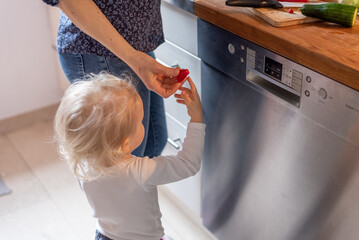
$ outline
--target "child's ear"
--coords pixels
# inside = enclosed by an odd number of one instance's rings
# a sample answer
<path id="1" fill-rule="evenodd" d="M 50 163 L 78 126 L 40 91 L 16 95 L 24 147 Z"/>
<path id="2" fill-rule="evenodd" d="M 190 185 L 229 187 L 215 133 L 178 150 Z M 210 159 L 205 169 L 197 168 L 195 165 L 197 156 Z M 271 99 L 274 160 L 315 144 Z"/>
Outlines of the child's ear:
<path id="1" fill-rule="evenodd" d="M 131 151 L 130 150 L 129 138 L 127 137 L 121 145 L 119 150 L 123 152 L 123 153 L 127 153 Z"/>

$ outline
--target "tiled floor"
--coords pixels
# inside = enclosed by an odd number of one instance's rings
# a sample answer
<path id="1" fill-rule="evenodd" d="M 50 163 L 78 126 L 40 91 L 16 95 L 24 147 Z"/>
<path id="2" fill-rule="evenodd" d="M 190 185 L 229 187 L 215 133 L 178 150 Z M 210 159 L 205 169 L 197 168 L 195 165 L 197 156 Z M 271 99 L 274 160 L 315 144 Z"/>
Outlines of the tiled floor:
<path id="1" fill-rule="evenodd" d="M 95 222 L 91 216 L 91 212 L 85 197 L 79 188 L 76 181 L 64 162 L 60 161 L 52 137 L 52 121 L 36 123 L 32 126 L 14 131 L 4 135 L 0 135 L 0 173 L 7 186 L 13 190 L 11 194 L 0 196 L 0 239 L 21 240 L 64 240 L 79 239 L 88 240 L 94 238 Z M 173 204 L 172 195 L 163 187 L 159 190 L 160 204 L 163 215 L 162 220 L 166 233 L 176 240 L 215 240 L 202 226 L 191 221 L 178 205 Z"/>

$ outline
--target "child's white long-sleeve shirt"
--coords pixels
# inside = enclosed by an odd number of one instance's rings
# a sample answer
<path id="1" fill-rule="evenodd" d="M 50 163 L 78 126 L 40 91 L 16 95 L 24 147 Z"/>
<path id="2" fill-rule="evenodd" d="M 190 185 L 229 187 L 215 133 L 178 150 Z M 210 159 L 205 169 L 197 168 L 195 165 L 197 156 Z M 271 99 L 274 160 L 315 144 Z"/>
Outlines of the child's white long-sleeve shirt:
<path id="1" fill-rule="evenodd" d="M 200 170 L 204 144 L 205 128 L 205 124 L 199 123 L 188 123 L 187 135 L 184 141 L 182 149 L 177 155 L 156 157 L 151 159 L 147 157 L 141 158 L 135 157 L 126 162 L 126 164 L 111 167 L 114 173 L 112 176 L 103 176 L 93 181 L 79 183 L 85 194 L 93 210 L 93 216 L 98 219 L 98 230 L 106 236 L 115 240 L 159 240 L 164 236 L 164 232 L 161 222 L 161 214 L 158 202 L 157 184 L 158 185 L 174 182 L 194 175 Z"/>

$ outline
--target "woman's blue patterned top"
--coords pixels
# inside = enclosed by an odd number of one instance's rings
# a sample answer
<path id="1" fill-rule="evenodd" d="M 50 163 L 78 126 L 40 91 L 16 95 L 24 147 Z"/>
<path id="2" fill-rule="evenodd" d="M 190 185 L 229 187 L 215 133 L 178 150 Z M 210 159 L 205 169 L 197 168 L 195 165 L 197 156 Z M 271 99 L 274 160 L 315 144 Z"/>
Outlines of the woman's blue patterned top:
<path id="1" fill-rule="evenodd" d="M 161 0 L 93 0 L 107 18 L 127 42 L 137 50 L 144 52 L 150 52 L 160 45 L 164 40 L 160 10 L 160 6 Z M 101 56 L 115 57 L 116 56 L 101 44 L 83 32 L 71 22 L 65 14 L 61 12 L 60 20 L 57 38 L 57 51 L 61 53 L 84 54 L 93 54 Z M 60 0 L 44 0 L 42 1 L 52 6 L 57 6 Z"/>

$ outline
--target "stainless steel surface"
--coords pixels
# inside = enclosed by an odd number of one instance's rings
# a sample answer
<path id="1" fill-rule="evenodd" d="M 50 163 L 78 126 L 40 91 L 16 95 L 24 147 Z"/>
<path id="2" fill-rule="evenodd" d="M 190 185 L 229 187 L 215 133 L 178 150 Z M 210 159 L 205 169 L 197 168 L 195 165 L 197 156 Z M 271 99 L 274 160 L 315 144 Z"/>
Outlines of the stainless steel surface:
<path id="1" fill-rule="evenodd" d="M 200 20 L 198 25 L 199 33 L 199 56 L 202 60 L 202 98 L 207 129 L 202 176 L 202 216 L 206 227 L 214 233 L 219 240 L 229 240 L 233 239 L 256 240 L 357 240 L 359 235 L 359 93 L 339 83 L 212 25 Z M 276 62 L 282 64 L 282 74 L 290 74 L 284 69 L 291 69 L 291 78 L 283 77 L 279 80 L 249 64 L 248 51 L 256 51 L 256 62 L 260 61 L 265 69 L 265 57 L 269 57 Z M 298 77 L 298 73 L 302 74 L 299 91 L 292 91 L 289 82 Z M 233 54 L 227 49 L 230 43 L 236 48 Z"/>

